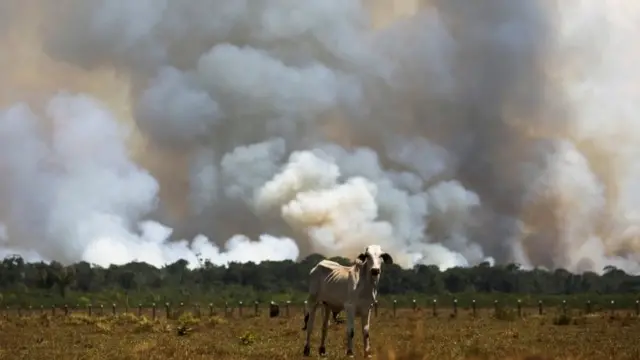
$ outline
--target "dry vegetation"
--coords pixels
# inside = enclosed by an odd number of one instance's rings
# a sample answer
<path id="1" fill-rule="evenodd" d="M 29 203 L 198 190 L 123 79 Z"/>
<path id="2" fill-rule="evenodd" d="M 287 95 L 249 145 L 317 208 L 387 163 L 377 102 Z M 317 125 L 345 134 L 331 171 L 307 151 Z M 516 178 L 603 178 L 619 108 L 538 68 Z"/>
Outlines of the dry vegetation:
<path id="1" fill-rule="evenodd" d="M 68 315 L 34 314 L 4 314 L 0 319 L 0 359 L 52 360 L 57 359 L 191 359 L 243 359 L 272 360 L 301 358 L 303 339 L 301 312 L 298 308 L 291 317 L 269 318 L 263 310 L 261 316 L 247 315 L 240 319 L 237 313 L 230 317 L 216 315 L 199 318 L 188 312 L 176 315 L 176 320 L 149 320 L 150 312 L 140 317 L 132 314 L 100 316 L 77 312 Z M 640 359 L 640 320 L 631 313 L 604 314 L 534 315 L 535 310 L 526 309 L 521 320 L 513 311 L 500 311 L 497 317 L 492 311 L 482 310 L 475 319 L 468 310 L 461 311 L 456 319 L 444 309 L 435 319 L 429 311 L 399 310 L 396 319 L 389 310 L 383 310 L 372 322 L 372 342 L 376 359 L 587 359 Z M 328 358 L 342 358 L 344 351 L 344 325 L 331 324 L 328 343 Z M 361 333 L 356 332 L 356 358 L 362 357 Z M 316 354 L 319 338 L 319 323 L 312 345 Z"/>

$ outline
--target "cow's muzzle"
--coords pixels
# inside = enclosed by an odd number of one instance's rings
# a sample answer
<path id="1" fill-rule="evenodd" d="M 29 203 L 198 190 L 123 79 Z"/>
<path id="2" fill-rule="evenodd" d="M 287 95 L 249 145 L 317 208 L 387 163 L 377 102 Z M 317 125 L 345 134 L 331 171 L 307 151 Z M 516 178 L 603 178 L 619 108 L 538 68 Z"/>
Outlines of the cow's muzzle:
<path id="1" fill-rule="evenodd" d="M 371 270 L 371 274 L 372 276 L 376 276 L 380 275 L 380 269 L 376 268 L 372 268 Z"/>

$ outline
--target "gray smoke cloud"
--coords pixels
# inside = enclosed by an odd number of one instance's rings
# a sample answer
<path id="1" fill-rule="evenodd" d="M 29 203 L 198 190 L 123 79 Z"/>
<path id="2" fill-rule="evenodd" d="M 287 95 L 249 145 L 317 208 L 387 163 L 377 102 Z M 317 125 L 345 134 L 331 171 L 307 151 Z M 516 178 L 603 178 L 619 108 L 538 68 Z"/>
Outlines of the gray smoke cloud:
<path id="1" fill-rule="evenodd" d="M 61 82 L 43 103 L 8 104 L 0 116 L 0 166 L 6 175 L 0 182 L 0 221 L 3 225 L 2 249 L 38 258 L 106 264 L 142 260 L 158 265 L 184 258 L 197 265 L 197 255 L 215 262 L 296 259 L 314 252 L 353 257 L 367 244 L 379 243 L 403 266 L 434 263 L 442 268 L 473 265 L 485 261 L 584 271 L 614 265 L 638 273 L 639 178 L 640 130 L 635 119 L 640 101 L 639 50 L 633 43 L 640 33 L 640 6 L 625 1 L 493 0 L 373 1 L 355 0 L 256 1 L 188 0 L 162 1 L 70 0 L 54 4 L 33 0 L 39 11 L 11 2 L 7 19 L 39 18 L 38 55 L 89 76 L 111 70 L 126 87 L 128 119 L 90 91 L 72 92 Z M 142 138 L 144 145 L 131 150 L 130 137 Z M 19 25 L 9 19 L 0 32 Z"/>

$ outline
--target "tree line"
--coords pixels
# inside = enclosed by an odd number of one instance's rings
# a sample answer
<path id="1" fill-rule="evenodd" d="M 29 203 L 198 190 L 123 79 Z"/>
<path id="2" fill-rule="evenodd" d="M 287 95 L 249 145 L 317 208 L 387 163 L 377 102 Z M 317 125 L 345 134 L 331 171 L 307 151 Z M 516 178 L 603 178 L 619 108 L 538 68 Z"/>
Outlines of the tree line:
<path id="1" fill-rule="evenodd" d="M 56 262 L 27 263 L 20 256 L 10 256 L 3 259 L 0 265 L 0 303 L 6 305 L 45 305 L 65 303 L 86 303 L 130 301 L 135 303 L 194 302 L 253 300 L 264 301 L 303 301 L 308 285 L 309 270 L 323 259 L 323 255 L 313 254 L 299 261 L 268 261 L 260 263 L 231 263 L 226 266 L 218 266 L 206 260 L 194 269 L 189 269 L 187 261 L 180 260 L 159 268 L 140 261 L 102 267 L 84 262 L 66 265 Z M 441 272 L 437 266 L 417 265 L 410 269 L 404 269 L 396 265 L 384 265 L 378 292 L 384 297 L 396 299 L 400 302 L 437 297 L 486 299 L 513 296 L 529 298 L 555 297 L 564 299 L 604 296 L 634 299 L 640 290 L 640 276 L 635 276 L 611 266 L 605 268 L 602 275 L 592 272 L 574 274 L 564 269 L 546 270 L 542 269 L 524 270 L 517 264 L 492 265 L 487 262 L 465 268 L 457 267 Z M 343 258 L 331 258 L 341 264 L 350 264 L 351 260 Z"/>

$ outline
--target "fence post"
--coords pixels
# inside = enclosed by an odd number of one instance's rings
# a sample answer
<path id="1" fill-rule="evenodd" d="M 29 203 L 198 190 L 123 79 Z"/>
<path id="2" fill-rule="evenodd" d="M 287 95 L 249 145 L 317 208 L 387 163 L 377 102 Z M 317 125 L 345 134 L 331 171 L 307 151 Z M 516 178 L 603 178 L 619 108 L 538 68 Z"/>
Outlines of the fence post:
<path id="1" fill-rule="evenodd" d="M 156 318 L 156 303 L 154 303 L 156 302 L 152 303 L 152 320 L 155 320 Z"/>
<path id="2" fill-rule="evenodd" d="M 209 317 L 213 317 L 213 303 L 209 303 L 208 308 L 209 306 Z"/>
<path id="3" fill-rule="evenodd" d="M 229 302 L 225 302 L 224 309 L 225 317 L 228 317 L 230 314 L 228 303 Z"/>
<path id="4" fill-rule="evenodd" d="M 102 304 L 100 304 L 100 316 L 103 316 L 104 314 L 104 305 Z"/>
<path id="5" fill-rule="evenodd" d="M 566 300 L 563 300 L 562 303 L 562 311 L 565 316 L 567 313 L 567 307 Z"/>
<path id="6" fill-rule="evenodd" d="M 522 308 L 521 301 L 519 298 L 517 301 L 517 309 L 518 317 L 522 317 Z"/>
<path id="7" fill-rule="evenodd" d="M 55 305 L 53 305 L 51 306 L 52 316 L 55 316 L 55 309 L 56 309 Z"/>
<path id="8" fill-rule="evenodd" d="M 286 301 L 285 309 L 286 313 L 286 316 L 289 317 L 290 315 L 290 307 L 291 301 L 287 300 L 289 301 Z"/>
<path id="9" fill-rule="evenodd" d="M 494 309 L 495 315 L 498 315 L 499 311 L 499 304 L 498 300 L 494 300 Z"/>
<path id="10" fill-rule="evenodd" d="M 114 303 L 112 303 L 112 315 L 115 316 L 116 316 L 116 304 Z"/>
<path id="11" fill-rule="evenodd" d="M 44 307 L 42 304 L 40 307 L 40 313 L 43 314 L 44 312 Z"/>
<path id="12" fill-rule="evenodd" d="M 29 311 L 29 316 L 33 315 L 33 309 L 32 305 L 29 305 L 28 309 Z"/>
<path id="13" fill-rule="evenodd" d="M 413 299 L 412 302 L 412 309 L 414 312 L 417 311 L 417 303 L 415 299 Z"/>
<path id="14" fill-rule="evenodd" d="M 453 300 L 453 313 L 454 317 L 457 317 L 458 313 L 458 301 L 455 297 Z"/>
<path id="15" fill-rule="evenodd" d="M 142 304 L 139 303 L 138 306 L 138 317 L 141 317 L 142 315 Z"/>
<path id="16" fill-rule="evenodd" d="M 540 316 L 543 315 L 543 304 L 542 300 L 539 300 L 538 303 L 538 313 Z"/>
<path id="17" fill-rule="evenodd" d="M 127 314 L 129 313 L 129 303 L 128 298 L 125 302 L 125 308 L 124 313 Z"/>
<path id="18" fill-rule="evenodd" d="M 171 319 L 171 313 L 170 304 L 171 303 L 167 302 L 165 304 L 165 309 L 166 319 Z"/>
<path id="19" fill-rule="evenodd" d="M 640 314 L 640 300 L 636 300 L 635 303 L 635 310 L 636 316 L 639 316 Z"/>
<path id="20" fill-rule="evenodd" d="M 259 315 L 259 303 L 256 299 L 256 301 L 254 301 L 254 315 L 257 316 Z"/>
<path id="21" fill-rule="evenodd" d="M 92 304 L 88 304 L 87 306 L 87 310 L 88 316 L 90 316 L 91 318 L 92 314 Z"/>
<path id="22" fill-rule="evenodd" d="M 64 308 L 64 315 L 67 316 L 69 312 L 68 304 L 67 306 L 65 303 Z"/>
<path id="23" fill-rule="evenodd" d="M 243 302 L 241 301 L 239 301 L 238 306 L 238 313 L 241 318 L 243 314 Z"/>
<path id="24" fill-rule="evenodd" d="M 475 318 L 477 315 L 477 311 L 476 300 L 474 299 L 472 299 L 472 313 Z"/>
<path id="25" fill-rule="evenodd" d="M 22 305 L 18 305 L 17 310 L 18 317 L 22 317 Z"/>
<path id="26" fill-rule="evenodd" d="M 615 314 L 615 301 L 613 300 L 611 300 L 611 306 L 610 313 L 611 311 L 611 316 L 614 316 Z"/>
<path id="27" fill-rule="evenodd" d="M 586 302 L 586 312 L 587 314 L 591 314 L 592 311 L 591 302 L 592 301 L 588 300 Z"/>
<path id="28" fill-rule="evenodd" d="M 393 314 L 394 318 L 396 316 L 397 300 L 394 299 L 393 302 Z"/>
<path id="29" fill-rule="evenodd" d="M 433 317 L 437 317 L 438 313 L 437 312 L 437 299 L 433 299 L 432 304 L 432 313 Z"/>

